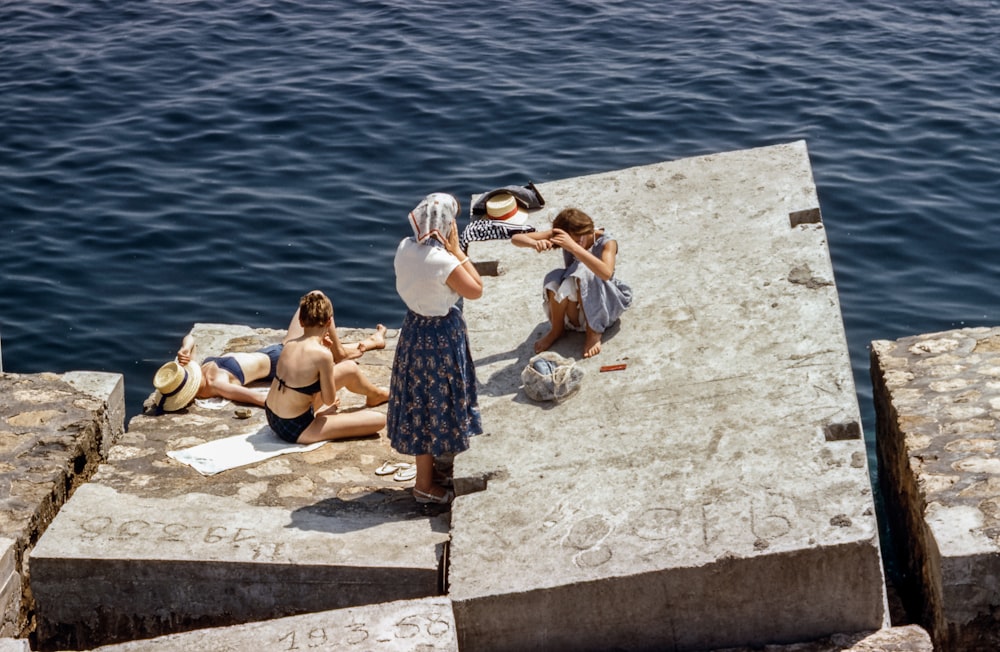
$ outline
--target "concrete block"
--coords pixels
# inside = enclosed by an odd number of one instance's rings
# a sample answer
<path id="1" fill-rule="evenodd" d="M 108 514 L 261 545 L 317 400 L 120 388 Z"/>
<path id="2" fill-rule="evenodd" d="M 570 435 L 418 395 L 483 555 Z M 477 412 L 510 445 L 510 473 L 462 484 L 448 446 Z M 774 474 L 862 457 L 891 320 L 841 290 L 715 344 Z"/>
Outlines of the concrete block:
<path id="1" fill-rule="evenodd" d="M 104 403 L 103 411 L 95 405 L 95 413 L 99 412 L 102 416 L 102 434 L 100 452 L 104 457 L 110 448 L 118 439 L 124 431 L 125 406 L 124 387 L 124 380 L 122 374 L 87 371 L 75 371 L 64 373 L 61 377 L 70 385 Z"/>
<path id="2" fill-rule="evenodd" d="M 877 446 L 882 490 L 905 582 L 899 589 L 905 606 L 931 633 L 937 650 L 1000 650 L 1000 498 L 998 430 L 1000 396 L 1000 328 L 970 328 L 872 342 L 871 367 L 877 422 Z"/>
<path id="3" fill-rule="evenodd" d="M 332 518 L 310 509 L 250 508 L 236 499 L 193 493 L 167 500 L 119 493 L 94 482 L 77 490 L 30 554 L 30 574 L 35 599 L 38 637 L 49 648 L 101 644 L 197 628 L 232 624 L 371 603 L 439 595 L 439 563 L 443 542 L 432 521 L 348 514 Z"/>
<path id="4" fill-rule="evenodd" d="M 107 400 L 78 389 L 58 374 L 42 373 L 38 374 L 0 374 L 0 537 L 12 542 L 4 556 L 5 564 L 11 564 L 16 575 L 21 569 L 23 556 L 42 533 L 77 486 L 92 476 L 101 459 L 101 440 L 108 428 Z M 7 576 L 8 582 L 2 590 L 4 620 L 0 628 L 0 635 L 12 632 L 18 634 L 29 625 L 31 600 L 21 601 L 21 577 Z M 108 377 L 122 378 L 116 374 L 104 374 Z"/>
<path id="5" fill-rule="evenodd" d="M 21 616 L 22 584 L 21 577 L 16 562 L 16 540 L 0 537 L 0 636 L 10 637 L 19 634 Z"/>
<path id="6" fill-rule="evenodd" d="M 486 433 L 454 461 L 460 494 L 453 508 L 449 585 L 462 650 L 655 648 L 683 650 L 808 640 L 841 632 L 871 631 L 886 625 L 886 601 L 876 523 L 858 405 L 830 258 L 804 142 L 646 166 L 538 185 L 548 204 L 528 221 L 544 230 L 561 207 L 581 207 L 620 241 L 616 275 L 634 288 L 635 304 L 606 336 L 601 354 L 582 360 L 582 334 L 568 335 L 553 348 L 586 371 L 579 393 L 559 405 L 533 403 L 520 388 L 520 374 L 533 353 L 533 342 L 549 329 L 542 308 L 541 279 L 548 270 L 562 265 L 561 254 L 515 248 L 507 241 L 473 242 L 470 257 L 497 275 L 487 277 L 484 298 L 464 305 L 476 361 Z M 608 364 L 626 365 L 624 370 L 601 372 Z"/>
<path id="7" fill-rule="evenodd" d="M 217 652 L 243 652 L 247 650 L 303 650 L 338 651 L 369 650 L 381 652 L 458 652 L 454 621 L 449 600 L 440 597 L 387 603 L 314 613 L 228 627 L 207 629 L 96 648 L 100 652 L 152 651 L 157 652 L 187 652 L 191 650 L 211 650 Z"/>
<path id="8" fill-rule="evenodd" d="M 93 479 L 65 505 L 30 557 L 33 589 L 37 604 L 38 640 L 48 647 L 90 647 L 214 626 L 223 626 L 316 611 L 440 595 L 443 591 L 442 566 L 448 539 L 448 513 L 420 508 L 409 493 L 409 485 L 373 473 L 383 461 L 399 459 L 382 436 L 332 442 L 312 451 L 295 453 L 205 476 L 167 456 L 167 452 L 265 428 L 263 409 L 252 408 L 250 418 L 236 418 L 234 405 L 214 410 L 193 404 L 183 411 L 156 416 L 136 415 L 111 449 Z M 200 356 L 250 350 L 281 340 L 285 332 L 237 325 L 196 324 L 192 331 Z M 376 385 L 387 385 L 397 332 L 389 330 L 386 349 L 368 352 L 358 362 Z M 361 409 L 365 397 L 341 390 L 341 410 Z M 371 333 L 360 329 L 337 329 L 343 342 L 359 341 Z"/>
<path id="9" fill-rule="evenodd" d="M 712 652 L 933 652 L 933 646 L 928 633 L 916 624 L 898 627 L 886 628 L 871 632 L 864 632 L 852 634 L 837 634 L 817 640 L 785 645 L 773 645 L 719 649 Z"/>

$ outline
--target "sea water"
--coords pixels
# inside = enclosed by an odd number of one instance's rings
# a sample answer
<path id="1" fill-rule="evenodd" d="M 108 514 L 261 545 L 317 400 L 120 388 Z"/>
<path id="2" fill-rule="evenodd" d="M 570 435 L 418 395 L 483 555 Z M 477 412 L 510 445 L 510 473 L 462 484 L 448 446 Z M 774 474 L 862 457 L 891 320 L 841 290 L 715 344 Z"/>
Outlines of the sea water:
<path id="1" fill-rule="evenodd" d="M 195 321 L 285 328 L 301 294 L 314 287 L 332 291 L 338 326 L 400 326 L 405 309 L 394 289 L 392 258 L 398 240 L 409 234 L 406 213 L 429 191 L 448 191 L 461 198 L 498 186 L 548 181 L 712 153 L 806 140 L 836 275 L 867 442 L 873 441 L 874 421 L 869 370 L 869 341 L 1000 322 L 1000 74 L 997 0 L 912 0 L 896 3 L 850 0 L 816 2 L 609 0 L 481 2 L 390 0 L 360 2 L 0 0 L 0 335 L 5 372 L 94 370 L 124 373 L 128 417 L 139 412 L 156 369 L 171 357 Z M 629 234 L 619 234 L 625 256 Z"/>

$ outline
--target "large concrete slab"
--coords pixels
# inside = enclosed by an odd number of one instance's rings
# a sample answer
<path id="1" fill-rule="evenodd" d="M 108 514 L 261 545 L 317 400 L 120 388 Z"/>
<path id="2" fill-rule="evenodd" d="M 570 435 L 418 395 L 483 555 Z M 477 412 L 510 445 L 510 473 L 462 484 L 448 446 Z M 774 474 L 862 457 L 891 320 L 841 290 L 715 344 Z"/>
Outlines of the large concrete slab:
<path id="1" fill-rule="evenodd" d="M 877 446 L 882 492 L 885 497 L 898 558 L 910 583 L 901 587 L 904 602 L 931 632 L 937 650 L 1000 650 L 1000 386 L 1000 328 L 972 328 L 911 336 L 892 341 L 880 340 L 872 343 L 871 366 L 877 421 Z"/>
<path id="2" fill-rule="evenodd" d="M 167 452 L 238 434 L 261 431 L 265 426 L 263 410 L 253 407 L 250 419 L 235 418 L 235 404 L 219 411 L 194 405 L 179 413 L 136 416 L 91 481 L 66 503 L 30 556 L 31 588 L 36 598 L 37 638 L 45 648 L 83 648 L 212 626 L 222 626 L 353 606 L 438 595 L 442 592 L 441 564 L 448 535 L 448 514 L 416 505 L 408 491 L 412 483 L 397 483 L 373 473 L 384 460 L 397 458 L 383 436 L 328 443 L 312 452 L 291 454 L 206 477 L 167 456 Z M 216 355 L 229 350 L 252 350 L 282 338 L 284 331 L 215 324 L 196 324 L 192 331 L 201 355 Z M 363 367 L 376 384 L 387 385 L 396 334 L 390 331 L 387 350 L 365 353 Z M 359 409 L 365 399 L 342 390 L 342 410 Z M 369 332 L 340 329 L 344 341 L 357 341 Z"/>
<path id="3" fill-rule="evenodd" d="M 836 633 L 878 629 L 886 623 L 885 595 L 875 517 L 858 406 L 830 257 L 805 144 L 797 143 L 676 161 L 539 185 L 548 205 L 532 219 L 542 229 L 563 206 L 580 206 L 620 240 L 618 276 L 632 285 L 637 300 L 597 357 L 577 362 L 587 371 L 580 392 L 560 405 L 532 403 L 518 387 L 535 339 L 546 330 L 539 286 L 544 272 L 559 265 L 558 254 L 540 254 L 499 241 L 473 243 L 469 252 L 478 265 L 498 271 L 487 279 L 484 299 L 466 303 L 487 433 L 455 460 L 455 476 L 461 494 L 453 507 L 450 585 L 461 649 L 694 649 L 810 640 Z M 579 359 L 583 337 L 574 335 L 555 347 L 558 352 Z M 624 362 L 626 370 L 600 373 L 600 365 Z"/>

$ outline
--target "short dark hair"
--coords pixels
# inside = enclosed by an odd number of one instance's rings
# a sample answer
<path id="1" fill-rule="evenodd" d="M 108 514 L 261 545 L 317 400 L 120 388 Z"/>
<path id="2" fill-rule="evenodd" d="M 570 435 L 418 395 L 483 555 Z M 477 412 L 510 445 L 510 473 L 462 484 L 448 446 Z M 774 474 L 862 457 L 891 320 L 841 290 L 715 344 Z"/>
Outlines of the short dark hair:
<path id="1" fill-rule="evenodd" d="M 303 296 L 300 300 L 299 309 L 299 319 L 300 325 L 304 328 L 323 326 L 333 317 L 333 310 L 331 301 L 321 292 L 317 291 L 313 291 Z"/>
<path id="2" fill-rule="evenodd" d="M 590 216 L 585 213 L 581 210 L 576 208 L 566 208 L 558 213 L 553 222 L 551 227 L 560 229 L 572 235 L 582 235 L 594 231 L 594 223 Z"/>

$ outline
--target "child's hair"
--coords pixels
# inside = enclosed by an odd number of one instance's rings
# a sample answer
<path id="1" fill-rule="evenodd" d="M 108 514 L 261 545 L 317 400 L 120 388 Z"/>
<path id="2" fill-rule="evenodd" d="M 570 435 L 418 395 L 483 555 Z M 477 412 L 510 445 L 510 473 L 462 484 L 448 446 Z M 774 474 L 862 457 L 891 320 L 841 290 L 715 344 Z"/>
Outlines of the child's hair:
<path id="1" fill-rule="evenodd" d="M 318 291 L 313 291 L 303 296 L 300 300 L 299 309 L 299 319 L 300 325 L 304 328 L 323 326 L 330 320 L 333 314 L 332 304 L 329 299 L 322 293 Z"/>
<path id="2" fill-rule="evenodd" d="M 576 208 L 566 208 L 559 212 L 552 223 L 553 229 L 560 229 L 572 235 L 583 235 L 594 231 L 594 223 L 590 216 Z"/>

